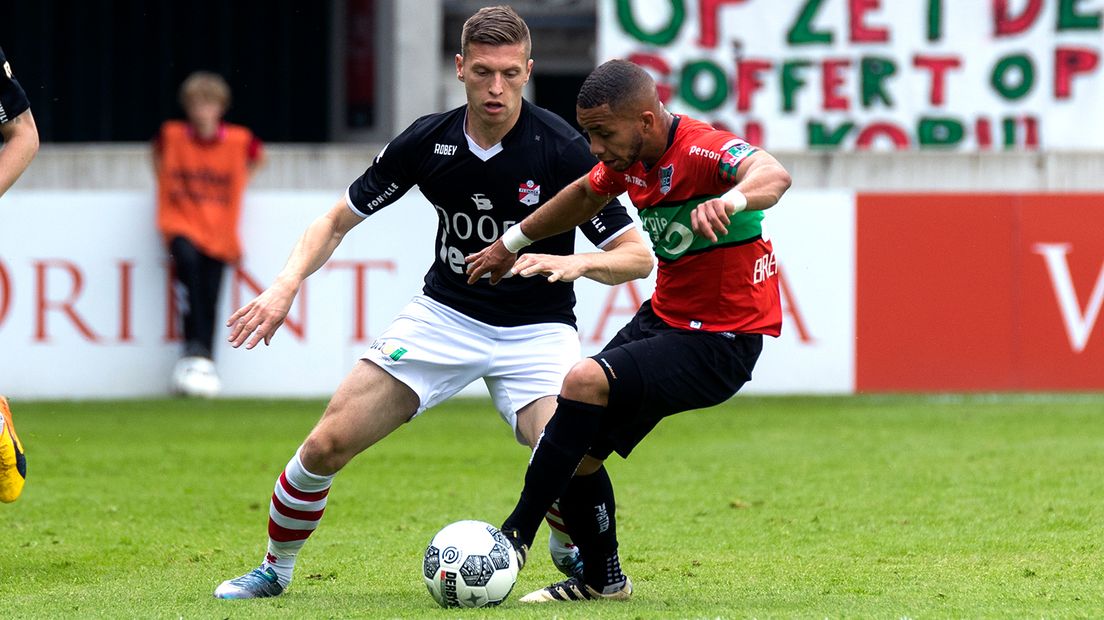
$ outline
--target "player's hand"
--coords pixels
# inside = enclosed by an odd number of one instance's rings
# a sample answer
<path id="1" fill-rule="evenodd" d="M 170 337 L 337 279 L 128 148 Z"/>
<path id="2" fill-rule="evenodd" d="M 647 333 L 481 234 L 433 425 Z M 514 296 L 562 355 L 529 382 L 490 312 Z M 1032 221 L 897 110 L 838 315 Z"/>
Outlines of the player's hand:
<path id="1" fill-rule="evenodd" d="M 226 324 L 230 329 L 228 340 L 235 349 L 244 343 L 247 350 L 253 348 L 263 339 L 265 346 L 269 345 L 274 334 L 285 321 L 295 296 L 295 291 L 288 292 L 280 287 L 274 285 L 240 308 L 230 317 Z"/>
<path id="2" fill-rule="evenodd" d="M 559 281 L 572 282 L 585 275 L 586 271 L 585 261 L 576 255 L 522 254 L 511 269 L 511 273 L 525 277 L 531 277 L 535 275 L 545 275 L 548 282 L 555 282 Z"/>
<path id="3" fill-rule="evenodd" d="M 500 238 L 489 246 L 464 258 L 467 264 L 468 284 L 473 284 L 486 274 L 489 274 L 491 286 L 497 284 L 509 271 L 517 259 L 517 255 L 508 251 Z"/>
<path id="4" fill-rule="evenodd" d="M 731 203 L 719 198 L 715 198 L 706 201 L 697 206 L 691 213 L 691 227 L 694 233 L 713 242 L 718 241 L 718 234 L 726 235 L 728 231 L 727 227 L 730 223 L 730 217 L 736 210 Z"/>

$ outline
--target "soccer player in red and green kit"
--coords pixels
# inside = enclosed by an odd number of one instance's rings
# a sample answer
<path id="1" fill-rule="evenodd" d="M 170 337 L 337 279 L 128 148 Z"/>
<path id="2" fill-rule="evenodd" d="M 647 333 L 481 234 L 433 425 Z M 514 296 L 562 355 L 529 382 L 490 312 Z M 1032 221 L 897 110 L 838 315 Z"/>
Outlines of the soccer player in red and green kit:
<path id="1" fill-rule="evenodd" d="M 558 496 L 561 513 L 581 553 L 585 573 L 525 595 L 521 602 L 569 601 L 599 598 L 621 600 L 630 598 L 633 585 L 622 571 L 618 557 L 613 488 L 602 462 L 614 451 L 624 457 L 667 415 L 723 403 L 749 381 L 765 336 L 779 336 L 781 325 L 777 265 L 772 246 L 761 230 L 762 211 L 776 204 L 791 182 L 789 174 L 772 156 L 731 134 L 685 116 L 671 114 L 660 104 L 653 80 L 641 67 L 618 59 L 599 66 L 585 81 L 577 98 L 577 119 L 591 139 L 591 151 L 600 161 L 588 175 L 574 182 L 490 246 L 468 257 L 470 282 L 489 272 L 493 284 L 513 266 L 517 251 L 532 241 L 567 230 L 590 217 L 615 196 L 627 192 L 651 238 L 659 263 L 655 293 L 601 352 L 576 364 L 565 378 L 554 415 L 534 450 L 519 502 L 502 526 L 523 562 L 545 512 Z"/>

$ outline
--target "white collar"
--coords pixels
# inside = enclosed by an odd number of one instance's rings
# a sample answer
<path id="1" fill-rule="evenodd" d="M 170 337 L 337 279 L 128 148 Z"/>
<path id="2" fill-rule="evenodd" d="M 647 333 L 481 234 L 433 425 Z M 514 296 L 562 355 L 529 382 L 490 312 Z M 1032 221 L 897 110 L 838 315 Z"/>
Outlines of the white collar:
<path id="1" fill-rule="evenodd" d="M 463 132 L 470 150 L 478 158 L 485 162 L 496 155 L 503 150 L 501 141 L 486 149 L 478 145 L 466 131 L 467 112 L 465 110 L 465 117 L 463 127 Z"/>

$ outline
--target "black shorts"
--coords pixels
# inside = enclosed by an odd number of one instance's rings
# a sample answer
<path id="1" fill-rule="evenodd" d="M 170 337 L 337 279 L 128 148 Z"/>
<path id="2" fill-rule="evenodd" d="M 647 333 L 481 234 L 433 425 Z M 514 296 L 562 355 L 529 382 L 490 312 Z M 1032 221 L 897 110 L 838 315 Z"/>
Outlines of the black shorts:
<path id="1" fill-rule="evenodd" d="M 624 458 L 664 417 L 677 413 L 716 405 L 733 396 L 751 377 L 752 370 L 761 352 L 763 338 L 762 334 L 720 333 L 680 329 L 669 326 L 653 313 L 650 301 L 646 301 L 634 317 L 598 354 L 591 356 L 604 370 L 610 385 L 609 403 L 605 420 L 588 454 L 603 460 L 615 451 Z"/>

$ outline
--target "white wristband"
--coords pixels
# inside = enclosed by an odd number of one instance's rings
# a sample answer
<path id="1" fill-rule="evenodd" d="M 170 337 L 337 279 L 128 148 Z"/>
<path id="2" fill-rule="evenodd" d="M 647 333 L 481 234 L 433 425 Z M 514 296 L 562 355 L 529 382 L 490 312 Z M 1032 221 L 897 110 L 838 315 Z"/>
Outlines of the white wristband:
<path id="1" fill-rule="evenodd" d="M 747 198 L 744 194 L 734 187 L 721 196 L 722 199 L 734 205 L 735 209 L 732 214 L 737 213 L 745 210 L 748 203 Z"/>
<path id="2" fill-rule="evenodd" d="M 515 254 L 523 248 L 532 244 L 533 240 L 529 239 L 523 232 L 519 223 L 511 226 L 502 235 L 501 240 L 508 251 Z"/>

